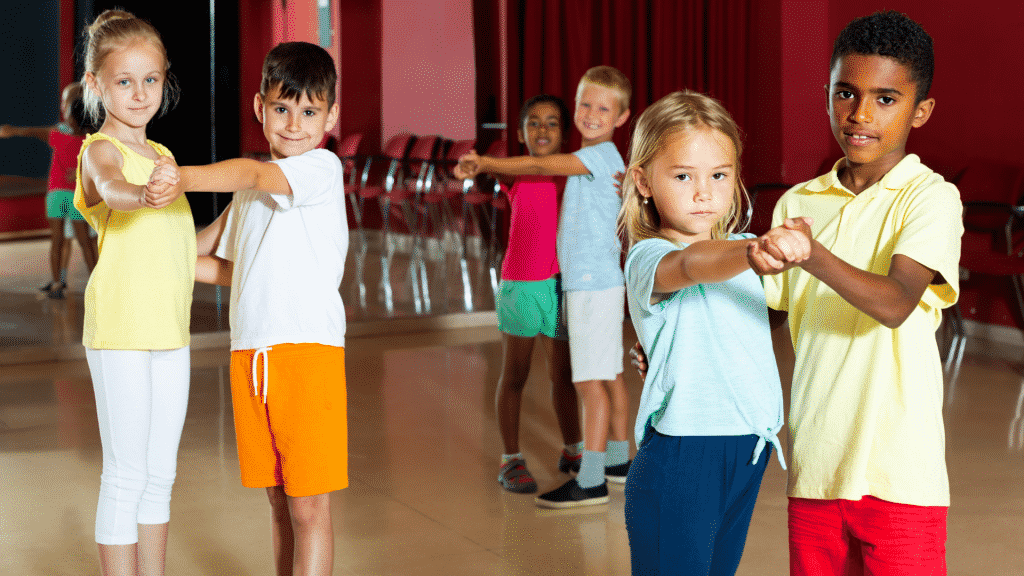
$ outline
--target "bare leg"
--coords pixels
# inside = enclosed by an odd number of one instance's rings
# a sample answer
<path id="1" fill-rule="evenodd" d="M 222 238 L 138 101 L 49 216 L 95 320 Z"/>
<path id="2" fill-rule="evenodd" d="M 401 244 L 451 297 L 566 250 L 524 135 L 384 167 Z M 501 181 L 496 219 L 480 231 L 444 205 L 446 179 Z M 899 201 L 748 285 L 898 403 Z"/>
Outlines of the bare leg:
<path id="1" fill-rule="evenodd" d="M 98 260 L 98 251 L 96 239 L 90 236 L 88 224 L 82 220 L 73 220 L 72 223 L 74 230 L 75 236 L 82 250 L 83 258 L 90 273 L 94 270 Z"/>
<path id="2" fill-rule="evenodd" d="M 137 544 L 123 545 L 110 545 L 98 544 L 99 556 L 101 571 L 102 576 L 137 576 L 139 573 L 138 569 L 137 548 Z"/>
<path id="3" fill-rule="evenodd" d="M 502 372 L 498 383 L 496 397 L 496 409 L 498 422 L 504 448 L 506 454 L 514 454 L 519 452 L 519 432 L 520 414 L 523 392 L 529 372 L 535 338 L 520 337 L 502 333 L 503 350 L 504 354 L 503 359 Z"/>
<path id="4" fill-rule="evenodd" d="M 168 523 L 161 524 L 138 524 L 138 531 L 139 542 L 137 547 L 138 559 L 138 573 L 142 576 L 163 576 L 165 565 L 168 530 Z"/>
<path id="5" fill-rule="evenodd" d="M 272 537 L 276 574 L 280 576 L 292 576 L 293 570 L 295 541 L 292 522 L 288 504 L 288 499 L 282 486 L 274 486 L 266 489 L 271 508 L 271 519 Z"/>
<path id="6" fill-rule="evenodd" d="M 300 497 L 288 497 L 293 532 L 295 536 L 295 576 L 330 576 L 333 571 L 333 529 L 330 508 L 330 493 Z"/>
<path id="7" fill-rule="evenodd" d="M 624 381 L 622 373 L 619 373 L 614 380 L 606 381 L 610 402 L 610 428 L 609 439 L 617 441 L 626 441 L 630 432 L 628 426 L 629 413 L 628 412 L 629 403 L 628 394 Z"/>
<path id="8" fill-rule="evenodd" d="M 48 222 L 50 229 L 51 242 L 50 257 L 51 276 L 54 286 L 60 281 L 60 269 L 64 244 L 63 227 L 63 220 L 58 218 L 48 218 Z"/>
<path id="9" fill-rule="evenodd" d="M 574 383 L 579 396 L 582 398 L 584 407 L 584 436 L 585 450 L 599 452 L 605 452 L 608 435 L 610 415 L 610 403 L 609 394 L 604 381 L 598 380 L 591 380 Z"/>
<path id="10" fill-rule="evenodd" d="M 579 412 L 577 393 L 572 381 L 569 345 L 567 341 L 542 337 L 542 342 L 546 350 L 552 384 L 552 400 L 564 444 L 568 445 L 578 443 L 581 439 Z"/>

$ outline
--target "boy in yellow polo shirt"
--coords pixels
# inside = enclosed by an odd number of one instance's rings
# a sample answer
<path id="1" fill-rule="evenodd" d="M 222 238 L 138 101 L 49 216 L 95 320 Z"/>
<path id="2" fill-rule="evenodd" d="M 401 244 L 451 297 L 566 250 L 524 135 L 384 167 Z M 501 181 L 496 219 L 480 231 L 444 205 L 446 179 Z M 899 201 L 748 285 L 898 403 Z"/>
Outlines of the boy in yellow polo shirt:
<path id="1" fill-rule="evenodd" d="M 943 309 L 957 301 L 962 207 L 957 189 L 904 150 L 910 130 L 926 124 L 935 102 L 927 97 L 934 67 L 931 37 L 916 23 L 901 13 L 889 11 L 854 20 L 838 35 L 831 59 L 827 104 L 833 133 L 845 154 L 831 172 L 788 190 L 775 207 L 773 226 L 793 216 L 813 217 L 811 257 L 796 268 L 764 279 L 767 301 L 780 325 L 788 312 L 796 359 L 790 413 L 789 529 L 791 574 L 945 574 L 946 517 L 949 501 L 942 415 L 943 379 L 935 335 Z"/>

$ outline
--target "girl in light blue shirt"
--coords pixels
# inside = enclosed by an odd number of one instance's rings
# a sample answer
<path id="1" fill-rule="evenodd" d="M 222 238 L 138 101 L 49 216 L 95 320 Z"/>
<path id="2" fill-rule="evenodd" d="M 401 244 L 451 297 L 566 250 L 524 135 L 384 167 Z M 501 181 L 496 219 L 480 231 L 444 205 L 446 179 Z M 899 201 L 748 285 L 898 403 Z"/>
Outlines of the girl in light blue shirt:
<path id="1" fill-rule="evenodd" d="M 738 567 L 759 486 L 773 446 L 785 468 L 776 434 L 783 425 L 782 392 L 771 340 L 764 290 L 754 270 L 776 274 L 809 256 L 810 238 L 788 227 L 775 228 L 760 238 L 735 232 L 740 225 L 745 192 L 741 180 L 739 128 L 718 101 L 700 94 L 687 91 L 669 94 L 648 108 L 638 119 L 632 141 L 619 225 L 630 243 L 625 269 L 628 307 L 649 365 L 636 422 L 637 454 L 627 478 L 625 512 L 634 575 L 697 574 L 732 575 Z"/>

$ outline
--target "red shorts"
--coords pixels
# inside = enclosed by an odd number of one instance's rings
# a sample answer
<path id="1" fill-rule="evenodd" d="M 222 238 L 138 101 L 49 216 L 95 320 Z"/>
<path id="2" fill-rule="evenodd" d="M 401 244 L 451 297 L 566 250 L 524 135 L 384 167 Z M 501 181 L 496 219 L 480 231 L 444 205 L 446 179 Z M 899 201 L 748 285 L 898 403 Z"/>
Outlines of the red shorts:
<path id="1" fill-rule="evenodd" d="M 253 488 L 283 486 L 286 494 L 293 497 L 317 495 L 344 488 L 348 486 L 347 411 L 344 348 L 315 344 L 276 344 L 265 352 L 252 350 L 233 351 L 231 355 L 231 383 L 237 444 L 242 484 Z"/>
<path id="2" fill-rule="evenodd" d="M 889 502 L 865 495 L 861 500 L 825 500 L 789 498 L 789 520 L 790 576 L 845 576 L 864 575 L 879 576 L 898 575 L 903 576 L 946 575 L 945 555 L 947 506 L 919 506 Z"/>

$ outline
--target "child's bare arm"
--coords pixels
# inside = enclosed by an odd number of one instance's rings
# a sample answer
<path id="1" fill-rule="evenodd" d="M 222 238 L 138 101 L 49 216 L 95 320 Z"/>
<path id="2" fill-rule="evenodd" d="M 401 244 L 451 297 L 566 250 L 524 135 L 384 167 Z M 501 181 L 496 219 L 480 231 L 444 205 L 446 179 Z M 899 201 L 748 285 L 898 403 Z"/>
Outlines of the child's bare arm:
<path id="1" fill-rule="evenodd" d="M 208 256 L 213 254 L 216 250 L 226 225 L 227 216 L 231 208 L 230 202 L 222 213 L 208 226 L 197 233 L 197 256 Z"/>
<path id="2" fill-rule="evenodd" d="M 126 181 L 121 171 L 123 159 L 115 145 L 108 141 L 99 140 L 90 144 L 83 155 L 82 166 L 83 191 L 87 206 L 93 206 L 102 201 L 115 210 L 127 212 L 146 207 L 156 207 L 147 202 L 146 186 L 132 184 Z"/>
<path id="3" fill-rule="evenodd" d="M 208 192 L 232 192 L 240 190 L 258 190 L 274 194 L 291 195 L 292 191 L 283 171 L 277 164 L 249 159 L 237 158 L 203 166 L 187 166 L 179 168 L 183 190 L 191 192 L 203 191 Z"/>
<path id="4" fill-rule="evenodd" d="M 578 157 L 572 154 L 552 154 L 545 156 L 517 156 L 506 158 L 502 158 L 487 156 L 478 156 L 478 172 L 487 172 L 511 175 L 542 175 L 563 176 L 586 175 L 591 173 Z"/>
<path id="5" fill-rule="evenodd" d="M 4 124 L 0 126 L 0 138 L 19 137 L 29 137 L 38 139 L 48 143 L 50 132 L 56 128 L 56 126 L 41 126 L 21 127 Z"/>
<path id="6" fill-rule="evenodd" d="M 224 286 L 230 286 L 233 272 L 233 264 L 231 261 L 208 255 L 204 255 L 197 258 L 195 280 L 199 282 Z"/>
<path id="7" fill-rule="evenodd" d="M 887 275 L 875 274 L 855 267 L 836 256 L 815 240 L 811 240 L 811 255 L 799 266 L 834 290 L 856 308 L 889 328 L 899 328 L 918 304 L 926 289 L 937 277 L 936 271 L 926 267 L 910 257 L 900 254 L 893 255 Z"/>

